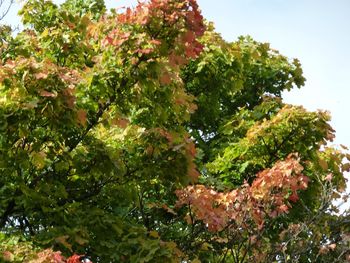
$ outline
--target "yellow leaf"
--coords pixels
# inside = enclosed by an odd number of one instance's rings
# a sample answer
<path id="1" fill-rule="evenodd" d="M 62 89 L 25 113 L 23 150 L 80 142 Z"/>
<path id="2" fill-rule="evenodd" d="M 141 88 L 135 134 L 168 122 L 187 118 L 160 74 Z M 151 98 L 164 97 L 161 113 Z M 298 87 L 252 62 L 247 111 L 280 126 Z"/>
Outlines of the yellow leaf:
<path id="1" fill-rule="evenodd" d="M 171 241 L 166 243 L 167 247 L 169 247 L 170 249 L 174 249 L 178 246 L 177 245 L 175 242 Z"/>
<path id="2" fill-rule="evenodd" d="M 34 165 L 35 166 L 39 169 L 41 169 L 45 166 L 45 162 L 46 154 L 43 152 L 33 152 L 31 155 L 32 161 Z"/>
<path id="3" fill-rule="evenodd" d="M 151 231 L 150 230 L 149 235 L 154 238 L 159 238 L 159 235 L 157 231 Z"/>
<path id="4" fill-rule="evenodd" d="M 201 247 L 202 250 L 207 251 L 211 248 L 213 247 L 209 244 L 210 243 L 204 242 Z"/>
<path id="5" fill-rule="evenodd" d="M 228 243 L 228 239 L 226 238 L 217 237 L 219 238 L 215 239 L 215 241 L 217 241 L 219 243 Z"/>
<path id="6" fill-rule="evenodd" d="M 47 27 L 42 33 L 42 35 L 41 33 L 42 37 L 47 37 L 49 35 L 49 31 Z"/>
<path id="7" fill-rule="evenodd" d="M 319 162 L 319 164 L 323 170 L 327 170 L 328 169 L 328 165 L 326 161 L 322 159 L 320 159 Z"/>

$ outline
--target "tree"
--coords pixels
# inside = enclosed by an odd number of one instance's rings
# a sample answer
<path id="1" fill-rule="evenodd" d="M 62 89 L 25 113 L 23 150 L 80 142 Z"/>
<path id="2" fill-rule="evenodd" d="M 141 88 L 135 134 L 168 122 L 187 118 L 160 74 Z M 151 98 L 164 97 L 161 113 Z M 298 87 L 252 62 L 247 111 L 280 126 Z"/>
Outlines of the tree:
<path id="1" fill-rule="evenodd" d="M 22 262 L 75 262 L 82 255 L 89 255 L 94 262 L 251 262 L 305 262 L 315 260 L 319 262 L 344 261 L 349 258 L 349 242 L 348 211 L 337 212 L 333 201 L 345 190 L 344 172 L 350 169 L 348 150 L 328 146 L 335 134 L 328 122 L 330 118 L 327 112 L 309 112 L 299 106 L 282 103 L 281 92 L 305 84 L 299 60 L 290 61 L 265 43 L 259 43 L 247 36 L 229 44 L 216 33 L 212 24 L 204 22 L 195 0 L 153 0 L 139 4 L 134 8 L 107 11 L 102 0 L 81 1 L 69 0 L 59 6 L 45 0 L 27 0 L 20 14 L 27 28 L 14 37 L 9 30 L 1 30 L 0 75 L 0 172 L 0 204 L 1 248 L 3 260 Z"/>

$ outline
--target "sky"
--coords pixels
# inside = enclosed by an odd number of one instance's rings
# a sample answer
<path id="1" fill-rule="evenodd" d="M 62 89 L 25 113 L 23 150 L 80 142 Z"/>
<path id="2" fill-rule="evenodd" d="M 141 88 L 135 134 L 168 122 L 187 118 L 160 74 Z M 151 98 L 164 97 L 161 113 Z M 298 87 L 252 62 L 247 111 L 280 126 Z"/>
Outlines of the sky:
<path id="1" fill-rule="evenodd" d="M 350 0 L 220 0 L 197 0 L 203 14 L 206 19 L 214 22 L 217 31 L 228 41 L 234 41 L 241 35 L 250 35 L 257 41 L 270 43 L 271 47 L 278 50 L 284 55 L 291 58 L 298 58 L 301 62 L 307 81 L 305 87 L 282 94 L 285 102 L 298 105 L 302 105 L 309 110 L 321 109 L 330 111 L 332 118 L 331 124 L 336 131 L 336 138 L 334 143 L 350 146 L 350 100 L 350 47 Z M 135 5 L 137 0 L 106 0 L 107 7 L 117 7 Z M 16 15 L 18 8 L 17 4 L 7 17 L 5 22 L 15 25 L 19 23 L 19 19 Z M 55 0 L 56 3 L 63 2 Z"/>

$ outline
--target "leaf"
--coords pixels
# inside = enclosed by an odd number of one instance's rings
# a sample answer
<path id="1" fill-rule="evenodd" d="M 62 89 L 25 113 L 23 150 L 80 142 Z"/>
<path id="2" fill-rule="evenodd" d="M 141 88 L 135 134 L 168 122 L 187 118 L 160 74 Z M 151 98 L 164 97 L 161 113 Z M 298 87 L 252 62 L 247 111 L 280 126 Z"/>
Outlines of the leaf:
<path id="1" fill-rule="evenodd" d="M 48 77 L 48 73 L 42 72 L 38 72 L 40 73 L 35 74 L 35 78 L 39 80 L 42 79 L 46 79 Z"/>
<path id="2" fill-rule="evenodd" d="M 53 92 L 50 92 L 45 90 L 41 90 L 39 94 L 41 95 L 39 96 L 45 97 L 49 97 L 53 98 L 57 97 L 57 94 Z"/>
<path id="3" fill-rule="evenodd" d="M 328 165 L 326 161 L 323 159 L 319 159 L 319 165 L 320 165 L 322 169 L 326 171 L 328 169 Z"/>
<path id="4" fill-rule="evenodd" d="M 239 172 L 242 173 L 244 172 L 249 165 L 250 163 L 250 161 L 247 161 L 243 163 L 240 167 Z"/>
<path id="5" fill-rule="evenodd" d="M 163 204 L 162 207 L 164 209 L 169 213 L 175 215 L 177 215 L 177 213 L 171 208 L 165 204 Z"/>
<path id="6" fill-rule="evenodd" d="M 229 239 L 228 241 L 228 238 L 224 237 L 224 238 L 219 237 L 215 239 L 216 242 L 221 243 L 228 243 Z"/>
<path id="7" fill-rule="evenodd" d="M 206 242 L 204 242 L 201 246 L 201 250 L 207 251 L 212 248 L 212 245 Z"/>
<path id="8" fill-rule="evenodd" d="M 87 121 L 87 114 L 85 110 L 81 109 L 80 108 L 77 112 L 77 117 L 78 123 L 82 125 L 83 126 L 85 126 Z"/>
<path id="9" fill-rule="evenodd" d="M 329 243 L 328 248 L 331 250 L 335 250 L 335 249 L 337 245 L 334 243 L 330 244 Z"/>
<path id="10" fill-rule="evenodd" d="M 350 149 L 346 146 L 342 144 L 340 144 L 340 147 L 344 149 L 344 150 L 348 150 Z"/>
<path id="11" fill-rule="evenodd" d="M 64 235 L 62 236 L 56 237 L 55 240 L 56 242 L 61 244 L 66 248 L 71 251 L 72 251 L 72 245 L 66 241 L 68 240 L 66 239 L 69 239 L 69 236 L 68 235 Z"/>
<path id="12" fill-rule="evenodd" d="M 296 192 L 293 192 L 292 195 L 290 195 L 288 199 L 293 202 L 297 202 L 299 199 L 299 198 Z"/>
<path id="13" fill-rule="evenodd" d="M 39 169 L 42 169 L 45 165 L 46 153 L 42 151 L 40 152 L 33 152 L 31 155 L 33 164 Z"/>
<path id="14" fill-rule="evenodd" d="M 153 230 L 154 231 L 150 231 L 149 234 L 151 237 L 155 238 L 159 238 L 159 236 L 158 232 Z"/>
<path id="15" fill-rule="evenodd" d="M 88 243 L 88 240 L 81 237 L 82 236 L 76 235 L 74 238 L 75 241 L 80 245 L 84 245 Z"/>
<path id="16" fill-rule="evenodd" d="M 330 182 L 332 181 L 333 175 L 332 173 L 329 173 L 325 178 L 324 180 Z"/>
<path id="17" fill-rule="evenodd" d="M 166 73 L 163 74 L 160 79 L 160 83 L 164 85 L 169 85 L 171 83 L 171 79 L 170 74 L 166 72 Z"/>
<path id="18" fill-rule="evenodd" d="M 346 164 L 342 164 L 341 168 L 343 172 L 350 172 L 350 163 L 344 163 Z"/>
<path id="19" fill-rule="evenodd" d="M 125 129 L 129 124 L 130 123 L 128 119 L 124 118 L 117 118 L 115 119 L 114 119 L 112 123 L 123 129 Z"/>

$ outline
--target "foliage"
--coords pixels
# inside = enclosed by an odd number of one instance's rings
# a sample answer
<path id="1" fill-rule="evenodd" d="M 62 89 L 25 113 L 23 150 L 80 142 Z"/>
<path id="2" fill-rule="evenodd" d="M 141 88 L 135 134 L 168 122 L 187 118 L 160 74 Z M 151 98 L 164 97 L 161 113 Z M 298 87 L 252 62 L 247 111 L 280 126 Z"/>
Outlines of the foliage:
<path id="1" fill-rule="evenodd" d="M 251 186 L 246 183 L 241 187 L 226 193 L 218 193 L 201 185 L 190 186 L 183 190 L 178 190 L 177 195 L 179 199 L 177 206 L 189 205 L 196 219 L 203 220 L 208 227 L 209 231 L 217 232 L 222 230 L 228 226 L 229 222 L 235 222 L 236 225 L 245 228 L 253 229 L 255 224 L 261 230 L 264 226 L 264 217 L 267 216 L 274 218 L 280 214 L 287 212 L 289 209 L 285 199 L 295 202 L 299 199 L 297 192 L 299 190 L 305 190 L 309 179 L 301 174 L 303 167 L 291 155 L 284 161 L 277 162 L 271 169 L 267 169 L 258 174 Z M 189 223 L 193 223 L 193 217 L 190 213 L 191 217 Z"/>
<path id="2" fill-rule="evenodd" d="M 310 112 L 301 107 L 282 103 L 281 91 L 303 86 L 305 81 L 299 61 L 289 59 L 270 48 L 269 44 L 256 42 L 251 37 L 241 37 L 233 43 L 227 43 L 216 33 L 212 24 L 204 22 L 195 0 L 152 0 L 138 3 L 135 8 L 107 11 L 102 0 L 68 0 L 60 6 L 46 0 L 27 0 L 20 13 L 27 28 L 13 37 L 9 27 L 0 27 L 0 224 L 1 228 L 0 249 L 3 262 L 78 262 L 80 255 L 89 255 L 94 262 L 214 262 L 297 262 L 333 262 L 350 260 L 348 210 L 338 211 L 334 201 L 341 196 L 346 202 L 344 173 L 350 170 L 350 156 L 345 147 L 330 146 L 335 133 L 329 124 L 330 115 L 324 111 Z"/>

